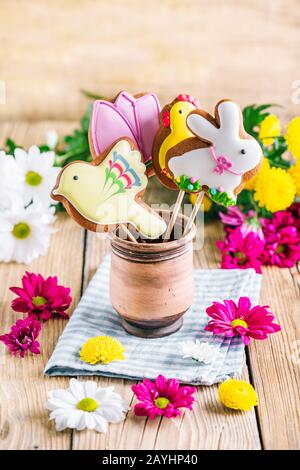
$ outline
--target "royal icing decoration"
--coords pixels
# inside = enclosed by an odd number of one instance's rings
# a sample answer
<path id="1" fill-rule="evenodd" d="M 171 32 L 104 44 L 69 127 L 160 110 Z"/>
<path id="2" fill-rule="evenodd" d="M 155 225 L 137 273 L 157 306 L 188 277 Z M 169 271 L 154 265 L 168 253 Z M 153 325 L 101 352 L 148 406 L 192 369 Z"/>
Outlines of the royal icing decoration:
<path id="1" fill-rule="evenodd" d="M 181 94 L 169 105 L 167 105 L 168 110 L 163 110 L 162 117 L 164 127 L 170 128 L 170 133 L 161 144 L 159 149 L 158 160 L 160 168 L 165 172 L 166 166 L 166 155 L 169 149 L 173 147 L 181 141 L 193 135 L 186 125 L 186 118 L 189 113 L 197 107 L 199 106 L 199 102 L 189 95 Z"/>
<path id="2" fill-rule="evenodd" d="M 141 161 L 141 154 L 135 147 L 134 143 L 126 139 L 121 139 L 107 152 L 101 155 L 91 163 L 79 161 L 70 163 L 60 172 L 56 186 L 52 192 L 53 198 L 62 202 L 72 217 L 84 226 L 95 231 L 101 230 L 106 231 L 110 225 L 114 229 L 117 223 L 130 223 L 145 236 L 151 238 L 157 238 L 166 230 L 166 223 L 142 201 L 141 197 L 146 188 L 148 180 L 145 174 L 146 168 Z"/>
<path id="3" fill-rule="evenodd" d="M 149 93 L 136 97 L 129 95 L 126 91 L 121 91 L 114 101 L 99 100 L 95 101 L 91 120 L 90 131 L 91 148 L 94 157 L 98 156 L 117 140 L 122 137 L 126 137 L 133 141 L 141 153 L 145 164 L 150 165 L 152 158 L 152 146 L 155 134 L 159 126 L 160 105 L 157 96 L 153 93 Z"/>
<path id="4" fill-rule="evenodd" d="M 216 107 L 215 118 L 201 110 L 194 110 L 187 117 L 186 122 L 189 129 L 198 139 L 191 141 L 190 150 L 181 152 L 179 146 L 169 152 L 167 156 L 167 168 L 178 187 L 189 192 L 198 192 L 204 189 L 214 201 L 227 206 L 236 204 L 236 196 L 243 186 L 243 182 L 257 172 L 262 156 L 262 150 L 258 142 L 244 131 L 241 112 L 239 108 L 234 102 L 227 100 L 219 103 Z"/>

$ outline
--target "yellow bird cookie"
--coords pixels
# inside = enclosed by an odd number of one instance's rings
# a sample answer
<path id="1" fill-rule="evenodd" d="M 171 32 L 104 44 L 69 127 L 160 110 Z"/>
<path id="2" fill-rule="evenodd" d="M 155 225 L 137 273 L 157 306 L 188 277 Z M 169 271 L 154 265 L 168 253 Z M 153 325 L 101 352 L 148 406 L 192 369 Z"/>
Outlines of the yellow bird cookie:
<path id="1" fill-rule="evenodd" d="M 194 137 L 194 135 L 188 128 L 186 124 L 186 119 L 189 113 L 199 107 L 199 102 L 189 95 L 180 94 L 171 103 L 166 105 L 161 112 L 161 125 L 155 137 L 152 154 L 153 154 L 153 159 L 154 167 L 158 167 L 165 174 L 166 179 L 168 175 L 166 169 L 166 156 L 168 151 L 173 147 L 182 141 L 190 137 Z"/>

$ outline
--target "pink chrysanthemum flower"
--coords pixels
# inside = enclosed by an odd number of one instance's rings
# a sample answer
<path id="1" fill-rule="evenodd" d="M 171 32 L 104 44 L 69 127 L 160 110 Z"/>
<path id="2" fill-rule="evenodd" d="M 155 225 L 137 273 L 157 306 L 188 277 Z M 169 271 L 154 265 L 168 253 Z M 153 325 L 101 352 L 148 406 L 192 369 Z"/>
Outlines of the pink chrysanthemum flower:
<path id="1" fill-rule="evenodd" d="M 274 265 L 278 266 L 282 268 L 289 267 L 293 267 L 296 262 L 300 261 L 300 238 L 297 232 L 297 227 L 286 227 L 281 229 L 276 233 L 272 233 L 268 232 L 266 236 L 266 242 L 265 249 L 261 257 L 263 264 L 268 265 Z"/>
<path id="2" fill-rule="evenodd" d="M 216 245 L 222 253 L 221 267 L 224 269 L 239 269 L 254 268 L 257 273 L 261 273 L 261 262 L 259 258 L 264 248 L 264 241 L 259 238 L 257 234 L 250 232 L 244 237 L 240 227 L 237 228 L 228 234 L 225 241 L 217 240 Z"/>
<path id="3" fill-rule="evenodd" d="M 256 212 L 252 210 L 245 214 L 236 206 L 226 208 L 226 213 L 220 212 L 219 213 L 220 218 L 224 225 L 226 233 L 231 233 L 236 227 L 240 227 L 243 236 L 246 236 L 248 233 L 253 232 L 259 236 L 263 241 L 264 237 L 260 222 L 256 216 Z"/>
<path id="4" fill-rule="evenodd" d="M 34 354 L 40 354 L 39 343 L 36 339 L 40 333 L 41 327 L 41 322 L 35 320 L 29 317 L 17 320 L 15 324 L 11 328 L 10 333 L 0 336 L 0 340 L 7 346 L 11 353 L 15 356 L 19 355 L 23 359 L 28 350 Z"/>
<path id="5" fill-rule="evenodd" d="M 275 265 L 281 267 L 281 268 L 294 266 L 296 262 L 300 261 L 300 235 L 298 227 L 296 225 L 296 219 L 291 211 L 280 211 L 273 215 L 272 219 L 263 219 L 263 229 L 266 242 L 264 251 L 261 256 L 262 264 L 271 265 Z"/>
<path id="6" fill-rule="evenodd" d="M 216 302 L 206 309 L 206 312 L 211 319 L 205 329 L 206 331 L 210 331 L 217 335 L 221 334 L 227 337 L 241 336 L 245 345 L 250 344 L 250 338 L 261 340 L 267 339 L 268 334 L 274 333 L 281 330 L 280 325 L 273 323 L 274 315 L 268 311 L 269 306 L 257 306 L 251 307 L 251 300 L 247 297 L 241 297 L 237 304 L 232 300 L 224 300 L 224 303 Z"/>
<path id="7" fill-rule="evenodd" d="M 70 305 L 72 299 L 70 296 L 70 289 L 63 286 L 58 285 L 57 277 L 49 277 L 45 279 L 39 274 L 37 274 L 26 272 L 22 279 L 22 287 L 12 287 L 9 289 L 19 297 L 12 301 L 12 309 L 18 312 L 27 313 L 29 316 L 44 320 L 48 320 L 52 315 L 57 314 L 65 318 L 69 318 L 65 311 Z"/>
<path id="8" fill-rule="evenodd" d="M 196 387 L 184 386 L 180 386 L 179 381 L 173 378 L 168 380 L 164 376 L 160 375 L 153 382 L 147 379 L 145 379 L 138 384 L 131 387 L 140 402 L 134 406 L 134 413 L 138 416 L 147 416 L 151 419 L 153 419 L 157 416 L 164 416 L 168 418 L 172 418 L 181 414 L 180 408 L 185 408 L 192 409 L 192 405 L 195 400 L 193 395 L 196 391 Z"/>
<path id="9" fill-rule="evenodd" d="M 232 206 L 234 207 L 229 207 L 226 209 L 226 213 L 220 212 L 219 213 L 220 218 L 222 222 L 226 225 L 233 226 L 240 226 L 244 223 L 246 219 L 246 215 L 240 210 L 238 206 Z"/>
<path id="10" fill-rule="evenodd" d="M 286 210 L 293 216 L 294 220 L 294 224 L 297 228 L 299 234 L 300 236 L 300 202 L 295 202 Z"/>

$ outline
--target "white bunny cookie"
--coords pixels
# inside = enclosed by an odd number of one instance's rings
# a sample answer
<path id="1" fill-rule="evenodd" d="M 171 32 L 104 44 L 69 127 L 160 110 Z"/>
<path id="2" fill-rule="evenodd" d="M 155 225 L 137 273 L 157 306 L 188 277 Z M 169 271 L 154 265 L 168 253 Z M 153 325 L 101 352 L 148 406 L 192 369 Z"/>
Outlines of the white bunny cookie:
<path id="1" fill-rule="evenodd" d="M 197 138 L 188 139 L 169 151 L 167 155 L 167 167 L 178 187 L 189 192 L 198 192 L 205 189 L 211 199 L 226 206 L 236 204 L 236 195 L 242 190 L 244 182 L 251 177 L 258 171 L 262 156 L 262 150 L 258 142 L 251 136 L 246 133 L 243 126 L 242 114 L 238 105 L 229 100 L 222 100 L 217 104 L 214 117 L 202 110 L 194 110 L 187 117 L 186 122 L 188 127 Z"/>

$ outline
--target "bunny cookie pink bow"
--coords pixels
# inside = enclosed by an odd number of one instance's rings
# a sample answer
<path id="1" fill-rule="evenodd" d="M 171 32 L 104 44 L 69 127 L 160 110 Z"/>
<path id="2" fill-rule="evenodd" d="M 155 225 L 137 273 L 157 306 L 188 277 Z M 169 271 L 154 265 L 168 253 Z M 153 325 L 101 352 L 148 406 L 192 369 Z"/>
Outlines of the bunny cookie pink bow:
<path id="1" fill-rule="evenodd" d="M 186 124 L 195 137 L 183 141 L 168 151 L 166 159 L 168 172 L 172 175 L 171 183 L 174 190 L 174 182 L 178 188 L 185 191 L 198 193 L 204 191 L 216 202 L 228 206 L 236 204 L 236 196 L 242 189 L 245 181 L 250 178 L 258 171 L 262 156 L 262 150 L 258 142 L 251 136 L 246 133 L 243 126 L 242 114 L 237 104 L 229 100 L 222 100 L 216 105 L 214 117 L 201 109 L 194 110 L 187 115 Z"/>

